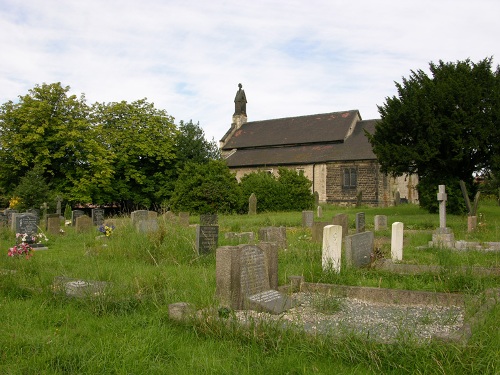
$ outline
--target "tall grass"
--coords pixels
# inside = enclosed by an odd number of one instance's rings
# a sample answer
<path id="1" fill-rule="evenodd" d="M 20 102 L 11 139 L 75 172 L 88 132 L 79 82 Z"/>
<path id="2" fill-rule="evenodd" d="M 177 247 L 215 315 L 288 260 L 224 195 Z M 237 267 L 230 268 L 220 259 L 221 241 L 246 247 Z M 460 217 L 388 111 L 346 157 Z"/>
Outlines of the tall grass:
<path id="1" fill-rule="evenodd" d="M 1 252 L 0 269 L 17 271 L 0 273 L 0 374 L 329 374 L 333 373 L 360 374 L 496 374 L 500 366 L 500 334 L 497 326 L 500 310 L 497 304 L 475 328 L 472 337 L 466 345 L 436 342 L 423 346 L 403 339 L 395 344 L 382 344 L 357 336 L 342 337 L 305 335 L 294 329 L 284 330 L 279 322 L 245 327 L 210 318 L 182 324 L 168 320 L 168 304 L 181 301 L 193 303 L 198 309 L 218 307 L 215 295 L 215 255 L 198 256 L 194 248 L 195 233 L 193 228 L 186 228 L 159 220 L 160 230 L 153 234 L 137 233 L 126 218 L 114 218 L 116 230 L 109 239 L 96 239 L 99 232 L 77 233 L 69 226 L 64 235 L 50 237 L 49 251 L 39 251 L 29 260 L 7 258 L 7 248 L 14 243 L 13 233 L 0 229 Z M 321 244 L 312 243 L 310 230 L 301 227 L 301 212 L 219 216 L 220 234 L 219 245 L 232 244 L 222 234 L 229 231 L 254 231 L 266 226 L 287 226 L 288 247 L 279 251 L 279 282 L 285 284 L 289 275 L 304 275 L 307 281 L 406 289 L 453 292 L 475 295 L 500 285 L 499 277 L 477 275 L 466 270 L 458 273 L 451 270 L 455 266 L 499 267 L 499 253 L 467 252 L 419 248 L 430 240 L 430 231 L 439 225 L 439 218 L 411 205 L 380 209 L 365 207 L 356 209 L 324 206 L 321 221 L 327 221 L 337 213 L 349 213 L 351 231 L 354 231 L 354 212 L 365 211 L 368 230 L 372 229 L 374 214 L 387 214 L 390 222 L 403 221 L 406 229 L 419 230 L 405 235 L 404 263 L 443 265 L 440 274 L 400 275 L 368 269 L 343 269 L 339 274 L 323 272 L 321 268 Z M 498 241 L 500 210 L 496 205 L 481 204 L 482 224 L 476 232 L 467 234 L 466 217 L 448 215 L 448 225 L 454 230 L 456 238 L 472 241 Z M 84 298 L 71 298 L 54 290 L 53 281 L 58 276 L 107 282 L 106 293 Z M 387 253 L 389 230 L 375 233 L 383 252 Z M 334 301 L 323 308 L 334 308 Z M 191 224 L 200 219 L 193 215 Z"/>

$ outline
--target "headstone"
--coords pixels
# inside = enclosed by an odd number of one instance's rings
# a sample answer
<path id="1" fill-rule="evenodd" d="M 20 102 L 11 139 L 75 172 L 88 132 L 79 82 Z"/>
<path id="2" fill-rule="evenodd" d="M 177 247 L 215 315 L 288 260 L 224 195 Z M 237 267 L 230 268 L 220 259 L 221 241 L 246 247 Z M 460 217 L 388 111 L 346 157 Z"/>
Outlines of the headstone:
<path id="1" fill-rule="evenodd" d="M 179 222 L 181 226 L 189 227 L 189 220 L 190 216 L 189 212 L 179 212 Z"/>
<path id="2" fill-rule="evenodd" d="M 400 205 L 401 202 L 400 193 L 401 192 L 397 191 L 395 192 L 394 205 L 396 206 Z"/>
<path id="3" fill-rule="evenodd" d="M 282 226 L 278 227 L 265 227 L 259 229 L 259 241 L 266 242 L 273 242 L 277 243 L 278 247 L 281 249 L 286 249 L 288 245 L 287 242 L 286 231 L 286 227 Z"/>
<path id="4" fill-rule="evenodd" d="M 219 227 L 216 225 L 197 225 L 196 228 L 196 249 L 198 254 L 201 255 L 210 253 L 216 250 L 218 243 Z"/>
<path id="5" fill-rule="evenodd" d="M 203 226 L 218 225 L 218 218 L 217 214 L 203 214 L 201 215 L 200 216 L 200 226 Z"/>
<path id="6" fill-rule="evenodd" d="M 302 211 L 302 227 L 312 228 L 314 217 L 314 212 L 312 211 Z"/>
<path id="7" fill-rule="evenodd" d="M 445 248 L 453 248 L 455 245 L 454 235 L 450 228 L 446 227 L 446 206 L 447 196 L 445 188 L 445 185 L 439 185 L 438 189 L 437 198 L 439 205 L 439 213 L 440 225 L 432 235 L 432 240 L 428 245 Z"/>
<path id="8" fill-rule="evenodd" d="M 342 227 L 338 225 L 328 225 L 324 227 L 322 247 L 322 269 L 325 271 L 329 271 L 340 272 L 341 267 L 342 231 Z"/>
<path id="9" fill-rule="evenodd" d="M 374 230 L 377 231 L 382 230 L 386 230 L 387 228 L 387 216 L 385 215 L 375 215 L 374 220 Z"/>
<path id="10" fill-rule="evenodd" d="M 356 224 L 356 233 L 360 233 L 365 231 L 365 213 L 363 212 L 358 212 L 360 213 L 356 213 L 355 226 Z"/>
<path id="11" fill-rule="evenodd" d="M 144 220 L 141 220 L 135 225 L 138 232 L 141 233 L 150 233 L 157 232 L 159 229 L 159 225 L 157 219 L 148 219 Z"/>
<path id="12" fill-rule="evenodd" d="M 317 222 L 317 221 L 313 223 L 312 232 L 312 241 L 318 243 L 322 243 L 323 239 L 323 230 L 325 226 L 330 225 L 332 224 L 328 222 Z"/>
<path id="13" fill-rule="evenodd" d="M 96 208 L 97 209 L 92 209 L 92 213 L 91 211 L 93 225 L 98 226 L 104 224 L 104 217 L 105 213 L 104 209 Z"/>
<path id="14" fill-rule="evenodd" d="M 135 226 L 136 226 L 137 223 L 143 220 L 147 220 L 148 218 L 148 211 L 146 210 L 136 210 L 131 213 L 131 217 L 132 225 Z"/>
<path id="15" fill-rule="evenodd" d="M 314 191 L 314 207 L 320 206 L 319 205 L 319 193 L 318 191 Z"/>
<path id="16" fill-rule="evenodd" d="M 293 307 L 293 300 L 278 292 L 270 289 L 268 271 L 266 268 L 265 252 L 257 246 L 253 245 L 240 245 L 238 246 L 226 246 L 218 248 L 216 252 L 216 293 L 221 304 L 237 310 L 248 308 L 269 312 L 275 314 L 281 313 L 287 309 Z"/>
<path id="17" fill-rule="evenodd" d="M 25 234 L 32 235 L 39 233 L 38 232 L 39 217 L 37 215 L 30 213 L 25 213 L 21 214 L 16 214 L 14 218 L 15 222 L 14 221 L 15 229 L 15 233 Z"/>
<path id="18" fill-rule="evenodd" d="M 228 232 L 224 234 L 225 239 L 236 240 L 237 240 L 238 244 L 253 244 L 255 241 L 255 236 L 254 232 Z"/>
<path id="19" fill-rule="evenodd" d="M 76 222 L 75 226 L 77 234 L 78 233 L 82 233 L 91 230 L 93 226 L 92 225 L 92 220 L 89 216 L 85 215 L 84 215 L 76 217 Z"/>
<path id="20" fill-rule="evenodd" d="M 401 222 L 395 222 L 392 224 L 391 245 L 391 259 L 394 261 L 401 261 L 403 258 L 403 244 L 404 224 Z"/>
<path id="21" fill-rule="evenodd" d="M 52 235 L 58 235 L 60 232 L 60 215 L 56 214 L 48 214 L 53 216 L 47 216 L 47 224 L 46 229 L 47 227 L 47 232 Z"/>
<path id="22" fill-rule="evenodd" d="M 163 216 L 166 222 L 173 223 L 175 223 L 177 219 L 176 215 L 171 211 L 168 211 L 164 213 Z M 188 221 L 189 219 L 189 213 L 188 215 Z"/>
<path id="23" fill-rule="evenodd" d="M 439 191 L 438 189 L 437 199 L 439 203 L 439 210 L 440 228 L 446 228 L 446 207 L 447 195 L 445 189 L 445 185 L 439 185 Z"/>
<path id="24" fill-rule="evenodd" d="M 370 265 L 372 257 L 374 241 L 374 237 L 373 232 L 365 232 L 359 233 L 345 237 L 345 245 L 346 265 L 350 267 L 365 267 Z"/>
<path id="25" fill-rule="evenodd" d="M 85 214 L 84 211 L 80 210 L 73 210 L 72 213 L 72 218 L 71 216 L 72 222 L 72 226 L 76 226 L 76 219 L 79 217 L 83 216 Z"/>
<path id="26" fill-rule="evenodd" d="M 257 198 L 255 194 L 253 193 L 252 193 L 249 198 L 249 209 L 248 214 L 251 215 L 255 215 L 257 212 Z"/>
<path id="27" fill-rule="evenodd" d="M 56 218 L 58 219 L 58 228 L 60 226 L 60 224 L 61 218 L 59 217 L 61 216 L 56 213 L 54 214 L 47 214 L 45 218 L 45 222 L 44 229 L 47 230 L 48 230 L 49 226 L 49 219 L 52 218 Z M 59 232 L 59 228 L 58 229 L 58 233 Z"/>
<path id="28" fill-rule="evenodd" d="M 278 290 L 278 247 L 277 243 L 273 242 L 259 242 L 258 247 L 264 252 L 266 267 L 268 274 L 269 283 L 270 289 Z"/>
<path id="29" fill-rule="evenodd" d="M 348 235 L 349 229 L 348 215 L 346 214 L 338 214 L 333 217 L 332 222 L 333 225 L 338 225 L 342 226 L 342 237 L 344 238 Z"/>
<path id="30" fill-rule="evenodd" d="M 322 208 L 321 206 L 317 206 L 317 216 L 318 218 L 322 218 L 323 216 Z"/>

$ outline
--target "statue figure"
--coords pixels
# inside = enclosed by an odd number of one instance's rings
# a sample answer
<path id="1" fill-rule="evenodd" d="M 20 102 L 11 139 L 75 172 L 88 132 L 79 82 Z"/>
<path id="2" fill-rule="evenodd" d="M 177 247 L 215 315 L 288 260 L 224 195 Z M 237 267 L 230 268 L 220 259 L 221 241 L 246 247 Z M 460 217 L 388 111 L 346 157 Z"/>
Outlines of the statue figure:
<path id="1" fill-rule="evenodd" d="M 240 115 L 242 114 L 246 116 L 246 102 L 247 104 L 246 96 L 241 83 L 238 84 L 239 89 L 237 92 L 234 100 L 235 104 L 235 111 L 234 115 Z"/>

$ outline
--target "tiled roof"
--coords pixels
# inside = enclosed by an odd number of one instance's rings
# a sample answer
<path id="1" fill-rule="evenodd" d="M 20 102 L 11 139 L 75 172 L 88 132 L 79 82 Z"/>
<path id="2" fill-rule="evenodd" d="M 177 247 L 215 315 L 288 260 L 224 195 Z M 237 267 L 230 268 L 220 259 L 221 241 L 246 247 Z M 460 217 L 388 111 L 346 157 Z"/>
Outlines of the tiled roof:
<path id="1" fill-rule="evenodd" d="M 294 145 L 275 147 L 253 148 L 248 148 L 238 149 L 226 159 L 227 163 L 229 167 L 243 167 L 272 165 L 305 164 L 334 161 L 372 160 L 376 159 L 371 146 L 364 132 L 365 128 L 370 133 L 374 133 L 375 125 L 378 120 L 368 120 L 357 122 L 352 134 L 343 142 L 338 143 L 338 139 L 330 136 L 329 140 L 307 144 L 297 141 Z M 302 135 L 307 139 L 311 139 L 309 133 L 314 132 L 310 130 Z M 358 111 L 345 112 L 351 114 Z M 278 120 L 269 120 L 270 123 Z M 227 147 L 234 150 L 236 147 Z M 344 127 L 344 135 L 347 130 Z M 247 123 L 251 125 L 255 123 Z"/>
<path id="2" fill-rule="evenodd" d="M 331 143 L 343 141 L 347 134 L 350 127 L 360 119 L 359 112 L 356 110 L 349 111 L 285 118 L 250 122 L 243 124 L 227 141 L 223 148 L 225 150 L 259 147 L 279 146 L 290 145 L 302 145 L 322 143 Z"/>

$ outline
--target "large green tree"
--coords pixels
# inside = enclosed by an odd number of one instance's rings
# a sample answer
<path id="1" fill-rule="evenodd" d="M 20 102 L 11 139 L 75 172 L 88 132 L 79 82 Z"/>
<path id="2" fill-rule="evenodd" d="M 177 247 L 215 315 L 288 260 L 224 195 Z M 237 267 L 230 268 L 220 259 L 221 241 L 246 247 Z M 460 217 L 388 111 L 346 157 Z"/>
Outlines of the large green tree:
<path id="1" fill-rule="evenodd" d="M 381 119 L 376 126 L 374 134 L 367 134 L 380 163 L 382 171 L 395 175 L 415 172 L 419 177 L 419 193 L 421 205 L 432 211 L 437 207 L 436 197 L 437 185 L 443 184 L 449 185 L 450 211 L 457 213 L 463 210 L 458 184 L 460 180 L 466 181 L 470 193 L 474 194 L 473 175 L 477 171 L 492 170 L 497 162 L 500 148 L 500 68 L 492 69 L 492 58 L 487 58 L 477 63 L 467 60 L 454 63 L 430 63 L 430 76 L 421 70 L 412 71 L 409 78 L 403 78 L 402 83 L 396 83 L 398 95 L 387 98 L 385 103 L 378 107 Z"/>
<path id="2" fill-rule="evenodd" d="M 125 101 L 105 104 L 97 103 L 92 107 L 93 119 L 102 143 L 108 152 L 109 164 L 114 172 L 113 186 L 108 195 L 108 201 L 120 202 L 127 206 L 148 208 L 154 205 L 159 205 L 170 196 L 173 187 L 175 172 L 175 143 L 178 132 L 174 123 L 174 119 L 163 110 L 156 109 L 153 104 L 143 99 L 129 103 Z"/>
<path id="3" fill-rule="evenodd" d="M 3 195 L 11 195 L 23 177 L 36 167 L 37 171 L 45 180 L 52 191 L 61 193 L 67 200 L 75 202 L 91 202 L 95 190 L 106 188 L 111 182 L 112 170 L 106 159 L 107 152 L 97 139 L 89 120 L 89 109 L 83 96 L 68 95 L 69 86 L 64 87 L 59 83 L 37 85 L 26 95 L 20 96 L 18 102 L 9 101 L 0 107 L 0 188 Z"/>
<path id="4" fill-rule="evenodd" d="M 203 130 L 199 125 L 199 123 L 195 124 L 191 120 L 188 122 L 180 121 L 178 128 L 179 131 L 176 140 L 176 163 L 180 171 L 188 161 L 200 164 L 206 163 L 210 160 L 215 160 L 220 159 L 220 152 L 218 147 L 214 140 L 210 141 L 207 141 Z"/>

